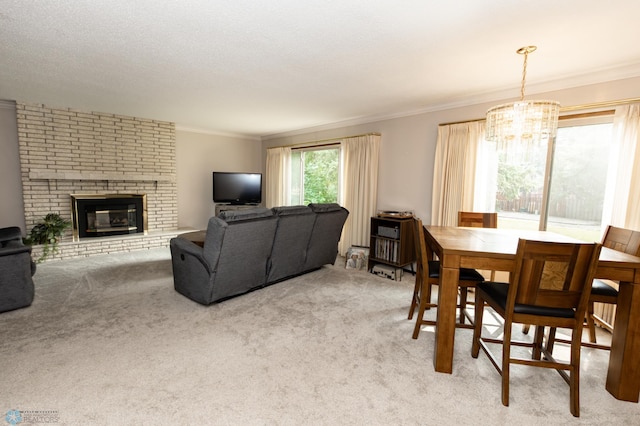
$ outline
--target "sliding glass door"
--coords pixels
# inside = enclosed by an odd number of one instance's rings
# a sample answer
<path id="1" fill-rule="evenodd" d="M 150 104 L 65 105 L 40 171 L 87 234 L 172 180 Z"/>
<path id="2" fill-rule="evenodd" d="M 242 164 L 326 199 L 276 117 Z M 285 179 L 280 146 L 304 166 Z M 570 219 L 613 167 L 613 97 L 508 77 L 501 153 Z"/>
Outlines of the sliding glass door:
<path id="1" fill-rule="evenodd" d="M 548 230 L 588 241 L 599 241 L 601 237 L 603 210 L 609 163 L 609 154 L 612 136 L 612 115 L 562 120 L 554 143 L 544 145 L 498 151 L 496 209 L 499 215 L 498 226 L 503 228 Z"/>

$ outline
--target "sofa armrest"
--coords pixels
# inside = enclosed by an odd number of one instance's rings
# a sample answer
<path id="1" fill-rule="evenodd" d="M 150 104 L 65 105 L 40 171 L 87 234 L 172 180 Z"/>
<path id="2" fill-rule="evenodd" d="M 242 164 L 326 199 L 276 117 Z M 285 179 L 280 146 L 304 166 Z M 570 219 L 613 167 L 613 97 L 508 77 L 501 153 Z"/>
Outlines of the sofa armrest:
<path id="1" fill-rule="evenodd" d="M 30 252 L 31 246 L 12 246 L 14 247 L 0 249 L 0 312 L 3 312 L 30 306 L 34 298 L 35 289 L 32 277 L 35 265 L 31 258 Z"/>
<path id="2" fill-rule="evenodd" d="M 209 265 L 203 255 L 203 249 L 194 243 L 182 238 L 177 237 L 170 240 L 170 245 L 174 283 L 174 287 L 176 291 L 197 302 L 206 305 L 211 303 L 212 284 L 213 274 Z"/>
<path id="3" fill-rule="evenodd" d="M 0 245 L 5 245 L 5 243 L 9 241 L 16 240 L 21 243 L 22 239 L 22 235 L 20 227 L 12 226 L 14 227 L 0 228 Z"/>
<path id="4" fill-rule="evenodd" d="M 32 247 L 31 246 L 27 246 L 20 244 L 9 244 L 5 246 L 0 248 L 0 256 L 8 256 L 17 254 L 25 252 L 31 253 L 32 249 Z"/>
<path id="5" fill-rule="evenodd" d="M 180 256 L 190 256 L 195 258 L 206 270 L 207 274 L 211 274 L 211 269 L 209 265 L 205 259 L 203 255 L 203 248 L 196 244 L 186 239 L 177 237 L 172 239 L 170 244 L 176 248 Z"/>

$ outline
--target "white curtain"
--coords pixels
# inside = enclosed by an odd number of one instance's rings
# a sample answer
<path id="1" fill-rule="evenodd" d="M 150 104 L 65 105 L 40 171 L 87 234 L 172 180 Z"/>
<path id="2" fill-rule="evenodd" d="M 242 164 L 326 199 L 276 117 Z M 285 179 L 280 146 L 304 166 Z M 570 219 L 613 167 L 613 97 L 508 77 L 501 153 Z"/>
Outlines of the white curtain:
<path id="1" fill-rule="evenodd" d="M 431 224 L 443 226 L 457 226 L 457 211 L 467 211 L 476 210 L 493 211 L 493 209 L 482 208 L 474 201 L 475 195 L 476 166 L 479 148 L 484 138 L 484 122 L 477 121 L 438 126 L 438 133 L 434 166 Z"/>
<path id="2" fill-rule="evenodd" d="M 499 156 L 497 143 L 486 141 L 484 137 L 485 133 L 486 122 L 483 121 L 479 123 L 479 132 L 477 135 L 478 146 L 476 152 L 476 166 L 473 193 L 473 211 L 482 212 L 496 212 L 496 197 L 498 190 L 498 160 Z"/>
<path id="3" fill-rule="evenodd" d="M 617 107 L 614 119 L 612 148 L 610 153 L 609 168 L 605 195 L 602 225 L 604 230 L 608 224 L 620 227 L 640 230 L 640 103 Z M 608 304 L 594 303 L 594 313 L 602 318 L 614 327 L 617 306 Z M 611 283 L 616 287 L 616 283 Z"/>
<path id="4" fill-rule="evenodd" d="M 347 249 L 353 245 L 369 246 L 370 226 L 370 218 L 376 214 L 377 198 L 377 186 L 379 157 L 380 135 L 371 134 L 344 139 L 341 143 L 343 159 L 343 172 L 341 190 L 342 204 L 350 213 L 344 228 L 339 247 L 339 253 L 344 256 Z"/>
<path id="5" fill-rule="evenodd" d="M 291 164 L 291 147 L 278 147 L 267 149 L 266 168 L 266 177 L 265 190 L 266 194 L 265 201 L 265 206 L 269 208 L 288 205 L 290 204 L 290 186 Z"/>
<path id="6" fill-rule="evenodd" d="M 603 224 L 610 224 L 631 229 L 640 230 L 640 104 L 617 106 L 614 118 L 614 133 L 605 200 L 605 211 L 603 215 Z"/>

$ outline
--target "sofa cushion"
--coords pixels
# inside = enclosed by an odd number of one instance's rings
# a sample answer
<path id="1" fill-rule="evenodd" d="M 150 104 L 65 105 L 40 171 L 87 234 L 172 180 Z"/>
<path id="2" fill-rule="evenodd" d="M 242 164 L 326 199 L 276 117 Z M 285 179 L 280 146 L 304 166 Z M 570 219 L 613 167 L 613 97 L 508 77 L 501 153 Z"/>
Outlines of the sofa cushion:
<path id="1" fill-rule="evenodd" d="M 338 204 L 334 203 L 330 203 L 318 204 L 312 203 L 308 206 L 315 212 L 327 212 L 338 211 L 344 209 Z"/>
<path id="2" fill-rule="evenodd" d="M 313 212 L 311 208 L 307 206 L 299 205 L 301 206 L 284 206 L 276 207 L 272 208 L 273 213 L 278 216 L 294 215 L 303 214 L 312 214 Z"/>
<path id="3" fill-rule="evenodd" d="M 218 217 L 228 223 L 231 222 L 247 220 L 256 219 L 273 216 L 273 212 L 269 209 L 260 207 L 255 208 L 239 210 L 227 210 L 220 213 Z"/>

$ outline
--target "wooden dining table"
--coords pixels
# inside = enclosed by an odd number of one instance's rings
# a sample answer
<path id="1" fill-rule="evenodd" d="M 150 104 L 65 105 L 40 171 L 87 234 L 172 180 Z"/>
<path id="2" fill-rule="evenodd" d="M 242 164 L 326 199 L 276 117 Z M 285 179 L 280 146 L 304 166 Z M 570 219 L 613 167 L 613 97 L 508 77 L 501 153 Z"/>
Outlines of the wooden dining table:
<path id="1" fill-rule="evenodd" d="M 436 372 L 452 373 L 453 361 L 459 267 L 512 272 L 514 268 L 517 245 L 520 238 L 544 241 L 563 242 L 578 242 L 575 239 L 551 232 L 498 229 L 425 226 L 425 237 L 428 249 L 437 255 L 441 264 L 435 336 L 434 365 Z M 617 310 L 606 383 L 606 389 L 617 399 L 634 402 L 638 402 L 640 393 L 640 258 L 604 247 L 603 246 L 596 271 L 596 277 L 620 282 Z"/>

